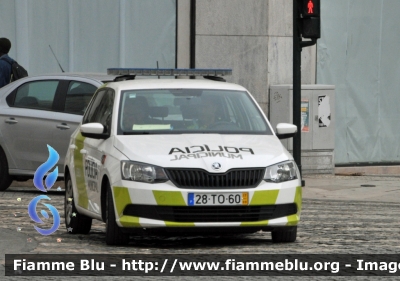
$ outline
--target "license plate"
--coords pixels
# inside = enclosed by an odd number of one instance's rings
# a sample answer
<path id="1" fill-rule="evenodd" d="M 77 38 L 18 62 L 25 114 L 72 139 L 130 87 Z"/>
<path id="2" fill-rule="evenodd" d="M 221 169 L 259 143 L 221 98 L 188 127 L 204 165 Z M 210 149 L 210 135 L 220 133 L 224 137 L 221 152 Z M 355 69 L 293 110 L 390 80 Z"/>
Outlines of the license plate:
<path id="1" fill-rule="evenodd" d="M 248 192 L 243 192 L 239 193 L 188 193 L 188 206 L 194 206 L 217 205 L 248 205 Z"/>

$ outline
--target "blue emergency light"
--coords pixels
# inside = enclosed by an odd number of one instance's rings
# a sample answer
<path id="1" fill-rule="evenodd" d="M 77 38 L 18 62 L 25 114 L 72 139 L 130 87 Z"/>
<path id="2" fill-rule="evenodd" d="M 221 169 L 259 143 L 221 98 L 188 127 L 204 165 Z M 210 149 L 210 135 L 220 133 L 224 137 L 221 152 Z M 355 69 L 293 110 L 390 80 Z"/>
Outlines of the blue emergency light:
<path id="1" fill-rule="evenodd" d="M 107 68 L 107 75 L 124 75 L 147 76 L 226 76 L 232 74 L 232 69 L 169 69 L 147 68 Z"/>

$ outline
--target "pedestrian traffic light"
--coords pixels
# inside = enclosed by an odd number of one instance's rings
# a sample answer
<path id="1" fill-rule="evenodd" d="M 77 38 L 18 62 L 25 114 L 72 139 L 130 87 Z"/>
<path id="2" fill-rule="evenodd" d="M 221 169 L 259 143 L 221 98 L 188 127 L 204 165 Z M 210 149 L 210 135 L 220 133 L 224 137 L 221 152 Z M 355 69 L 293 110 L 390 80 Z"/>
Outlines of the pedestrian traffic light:
<path id="1" fill-rule="evenodd" d="M 316 17 L 320 18 L 320 0 L 301 0 L 301 9 L 303 18 Z"/>
<path id="2" fill-rule="evenodd" d="M 300 25 L 302 37 L 307 38 L 316 39 L 320 38 L 320 0 L 300 0 L 301 23 Z"/>

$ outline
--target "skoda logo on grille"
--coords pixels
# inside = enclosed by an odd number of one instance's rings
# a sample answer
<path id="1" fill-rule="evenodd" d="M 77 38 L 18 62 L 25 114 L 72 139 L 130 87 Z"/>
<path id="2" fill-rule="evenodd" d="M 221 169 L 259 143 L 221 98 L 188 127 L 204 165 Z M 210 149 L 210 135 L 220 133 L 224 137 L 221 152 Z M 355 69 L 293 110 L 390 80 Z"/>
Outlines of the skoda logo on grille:
<path id="1" fill-rule="evenodd" d="M 221 168 L 221 164 L 217 162 L 216 162 L 212 164 L 212 168 L 215 170 L 219 170 Z"/>

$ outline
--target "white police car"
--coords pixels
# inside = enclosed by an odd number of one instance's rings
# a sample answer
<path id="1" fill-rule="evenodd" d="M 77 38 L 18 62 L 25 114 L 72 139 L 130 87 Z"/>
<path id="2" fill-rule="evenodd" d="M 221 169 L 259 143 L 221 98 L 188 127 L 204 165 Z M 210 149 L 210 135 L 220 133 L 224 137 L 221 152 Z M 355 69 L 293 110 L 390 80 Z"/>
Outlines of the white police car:
<path id="1" fill-rule="evenodd" d="M 302 192 L 298 169 L 291 156 L 278 139 L 293 136 L 297 130 L 296 126 L 289 124 L 279 124 L 275 134 L 263 112 L 246 89 L 238 85 L 224 82 L 221 76 L 229 74 L 231 70 L 127 69 L 109 69 L 109 74 L 126 75 L 129 80 L 109 83 L 98 89 L 91 101 L 83 117 L 82 123 L 72 135 L 65 163 L 65 220 L 68 231 L 72 233 L 89 233 L 93 218 L 106 222 L 106 243 L 113 245 L 129 243 L 129 233 L 161 231 L 234 233 L 239 232 L 271 231 L 273 242 L 292 242 L 296 240 L 297 225 L 300 218 Z M 208 79 L 131 79 L 138 75 L 203 76 Z"/>

